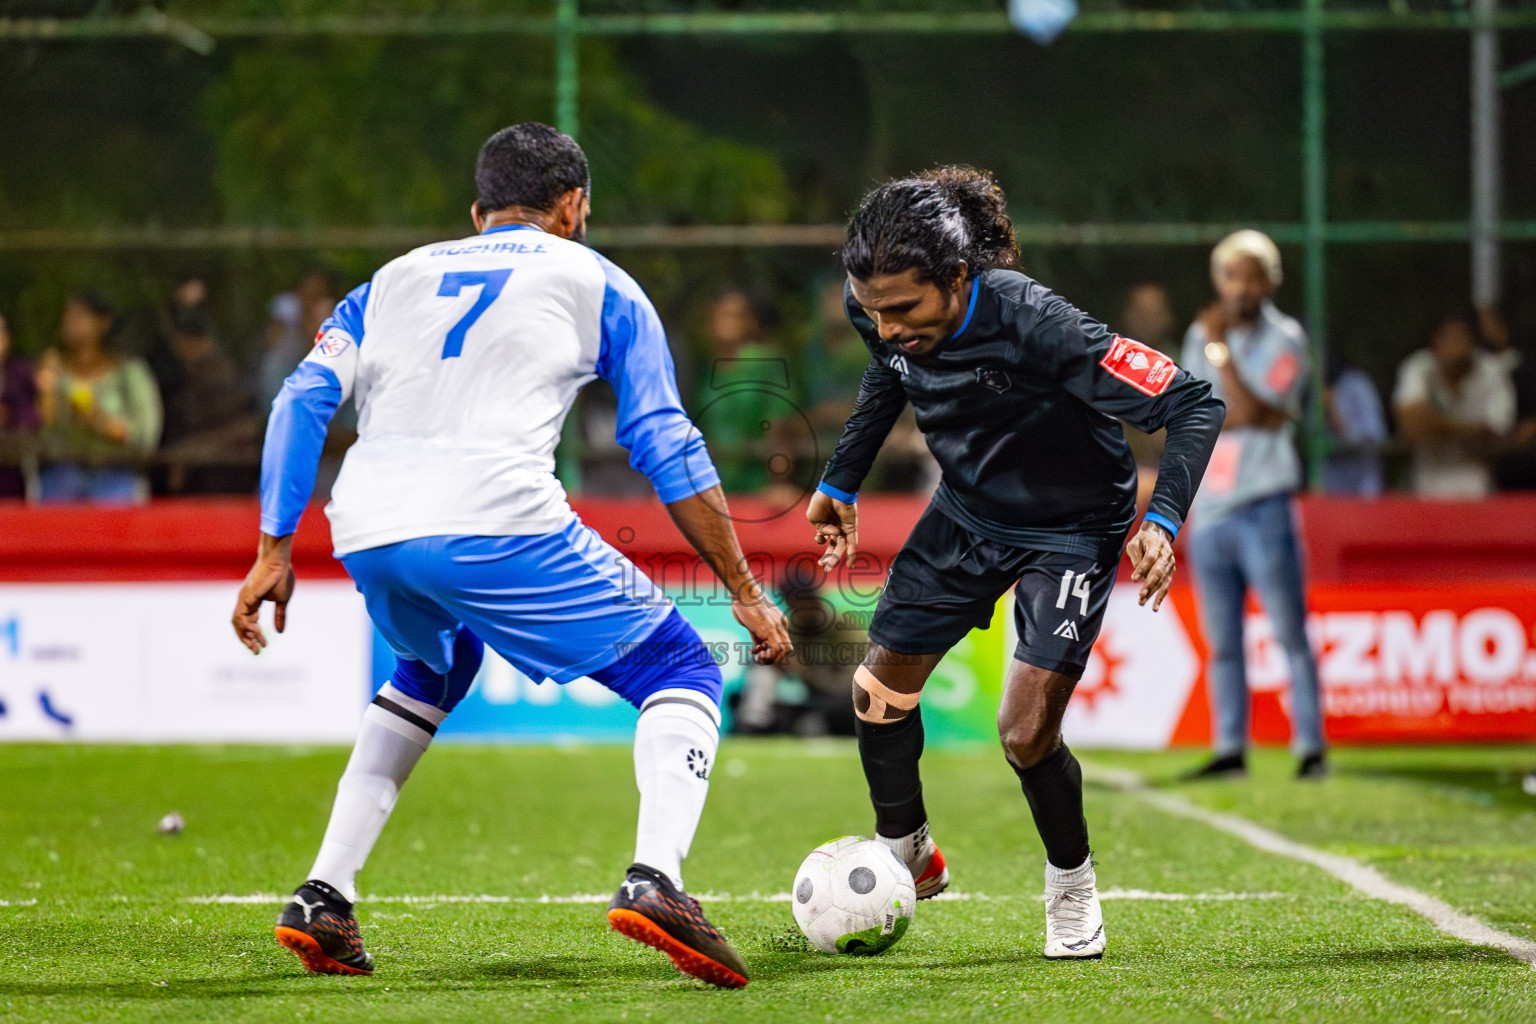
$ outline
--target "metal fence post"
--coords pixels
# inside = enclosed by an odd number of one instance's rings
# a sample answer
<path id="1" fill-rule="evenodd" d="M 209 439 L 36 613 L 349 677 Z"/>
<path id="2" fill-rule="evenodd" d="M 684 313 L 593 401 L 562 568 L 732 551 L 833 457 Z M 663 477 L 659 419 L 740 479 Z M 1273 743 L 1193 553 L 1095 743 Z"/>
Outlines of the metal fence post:
<path id="1" fill-rule="evenodd" d="M 1500 239 L 1501 193 L 1501 141 L 1500 50 L 1498 29 L 1489 24 L 1475 23 L 1471 38 L 1471 194 L 1470 212 L 1472 301 L 1479 309 L 1496 307 L 1501 297 Z M 1490 19 L 1498 14 L 1498 0 L 1472 0 L 1470 8 L 1474 16 Z"/>
<path id="2" fill-rule="evenodd" d="M 1326 238 L 1327 226 L 1326 185 L 1326 119 L 1325 52 L 1322 19 L 1325 0 L 1307 0 L 1304 7 L 1302 152 L 1303 162 L 1305 249 L 1304 295 L 1308 331 L 1312 353 L 1311 394 L 1307 412 L 1307 456 L 1309 484 L 1318 489 L 1328 449 L 1327 421 L 1324 392 L 1327 354 Z"/>
<path id="3" fill-rule="evenodd" d="M 555 125 L 562 131 L 575 138 L 579 131 L 579 65 L 578 42 L 579 35 L 578 0 L 556 0 L 555 23 Z"/>

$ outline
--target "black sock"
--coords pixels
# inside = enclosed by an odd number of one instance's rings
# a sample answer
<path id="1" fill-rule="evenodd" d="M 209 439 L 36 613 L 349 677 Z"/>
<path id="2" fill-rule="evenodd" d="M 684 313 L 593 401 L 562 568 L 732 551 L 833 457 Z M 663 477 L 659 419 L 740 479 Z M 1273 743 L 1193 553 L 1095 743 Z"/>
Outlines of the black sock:
<path id="1" fill-rule="evenodd" d="M 1020 780 L 1037 828 L 1046 848 L 1049 863 L 1063 871 L 1080 867 L 1090 854 L 1082 797 L 1082 772 L 1079 764 L 1066 745 L 1062 744 L 1042 761 L 1027 769 L 1013 767 Z"/>
<path id="2" fill-rule="evenodd" d="M 906 718 L 887 724 L 856 719 L 856 731 L 860 755 L 876 814 L 877 834 L 889 838 L 901 838 L 918 830 L 927 821 L 919 772 L 919 762 L 925 741 L 919 709 L 914 709 Z"/>

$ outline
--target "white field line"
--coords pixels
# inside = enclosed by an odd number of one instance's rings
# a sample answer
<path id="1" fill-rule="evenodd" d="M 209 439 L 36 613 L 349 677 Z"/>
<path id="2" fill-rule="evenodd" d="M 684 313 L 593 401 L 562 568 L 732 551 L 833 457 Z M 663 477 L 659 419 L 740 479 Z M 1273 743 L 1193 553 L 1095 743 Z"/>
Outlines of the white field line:
<path id="1" fill-rule="evenodd" d="M 595 894 L 577 894 L 562 896 L 515 897 L 482 894 L 478 895 L 430 895 L 364 896 L 359 902 L 363 904 L 395 904 L 416 905 L 461 904 L 564 905 L 577 904 L 607 904 L 611 896 Z M 1286 894 L 1274 892 L 1252 893 L 1173 893 L 1131 889 L 1127 890 L 1111 889 L 1100 893 L 1101 900 L 1156 901 L 1162 902 L 1267 900 L 1287 898 Z M 222 895 L 187 897 L 181 902 L 192 904 L 234 904 L 279 905 L 287 902 L 291 897 L 276 894 Z M 703 902 L 768 903 L 789 903 L 791 896 L 788 892 L 766 894 L 754 893 L 741 895 L 721 894 L 704 894 L 698 897 Z M 994 896 L 978 893 L 946 892 L 935 898 L 935 902 L 1037 900 L 1041 897 L 1023 896 Z"/>
<path id="2" fill-rule="evenodd" d="M 1536 942 L 1507 933 L 1434 897 L 1391 880 L 1373 868 L 1350 857 L 1331 853 L 1294 841 L 1243 818 L 1207 809 L 1176 795 L 1148 789 L 1136 773 L 1096 768 L 1089 775 L 1169 814 L 1194 820 L 1239 838 L 1260 850 L 1315 866 L 1368 897 L 1404 907 L 1423 917 L 1440 932 L 1468 943 L 1500 949 L 1536 969 Z"/>

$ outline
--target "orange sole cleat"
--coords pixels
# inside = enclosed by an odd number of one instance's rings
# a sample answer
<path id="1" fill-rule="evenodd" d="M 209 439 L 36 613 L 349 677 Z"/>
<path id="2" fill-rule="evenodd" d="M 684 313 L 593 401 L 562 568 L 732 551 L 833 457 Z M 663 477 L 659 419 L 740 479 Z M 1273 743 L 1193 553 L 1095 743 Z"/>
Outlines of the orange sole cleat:
<path id="1" fill-rule="evenodd" d="M 748 979 L 727 967 L 676 940 L 656 924 L 636 911 L 625 909 L 608 910 L 607 917 L 612 928 L 627 937 L 665 953 L 680 972 L 697 978 L 711 985 L 724 988 L 744 988 L 748 983 Z"/>
<path id="2" fill-rule="evenodd" d="M 918 900 L 926 900 L 937 896 L 948 887 L 950 880 L 946 862 L 940 850 L 935 846 L 928 864 L 918 877 L 914 879 L 914 883 Z"/>
<path id="3" fill-rule="evenodd" d="M 312 973 L 346 975 L 369 975 L 373 972 L 341 964 L 324 953 L 319 943 L 310 935 L 293 928 L 278 926 L 274 929 L 278 942 L 298 956 L 306 969 Z"/>

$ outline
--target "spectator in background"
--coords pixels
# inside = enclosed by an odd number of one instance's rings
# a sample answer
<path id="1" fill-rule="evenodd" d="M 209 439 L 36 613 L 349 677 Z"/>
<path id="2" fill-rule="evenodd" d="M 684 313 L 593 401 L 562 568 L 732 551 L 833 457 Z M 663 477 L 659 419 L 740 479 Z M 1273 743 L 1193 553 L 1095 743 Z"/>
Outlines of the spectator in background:
<path id="1" fill-rule="evenodd" d="M 1171 355 L 1177 354 L 1174 335 L 1176 320 L 1167 288 L 1160 283 L 1148 281 L 1136 284 L 1128 291 L 1119 319 L 1115 321 L 1126 336 L 1149 345 Z M 1138 505 L 1144 509 L 1154 489 L 1164 449 L 1165 431 L 1148 434 L 1122 422 L 1122 428 L 1138 467 Z"/>
<path id="2" fill-rule="evenodd" d="M 171 310 L 173 315 L 185 311 L 208 312 L 209 294 L 206 283 L 202 278 L 193 276 L 182 280 L 171 293 Z"/>
<path id="3" fill-rule="evenodd" d="M 28 435 L 38 428 L 37 390 L 33 368 L 27 360 L 13 354 L 8 322 L 0 314 L 0 499 L 24 497 L 26 490 L 26 482 L 21 463 L 29 441 Z"/>
<path id="4" fill-rule="evenodd" d="M 1363 370 L 1353 366 L 1336 353 L 1330 353 L 1324 394 L 1329 428 L 1330 450 L 1323 468 L 1322 484 L 1325 493 L 1342 496 L 1377 497 L 1382 493 L 1384 484 L 1383 467 L 1379 448 L 1388 435 L 1383 405 L 1373 382 Z"/>
<path id="5" fill-rule="evenodd" d="M 864 372 L 870 361 L 870 353 L 844 312 L 845 279 L 840 276 L 820 288 L 815 317 L 803 360 L 804 376 L 805 413 L 816 431 L 818 442 L 825 454 L 829 455 L 853 409 L 856 395 Z"/>
<path id="6" fill-rule="evenodd" d="M 233 493 L 255 490 L 255 474 L 252 469 L 230 464 L 244 458 L 254 464 L 257 458 L 257 427 L 249 394 L 241 386 L 235 361 L 218 346 L 206 308 L 200 304 L 173 306 L 171 351 L 178 368 L 174 378 L 162 381 L 165 418 L 163 455 L 170 463 L 165 488 L 174 493 Z"/>
<path id="7" fill-rule="evenodd" d="M 1136 284 L 1128 291 L 1123 309 L 1117 322 L 1127 336 L 1171 355 L 1177 352 L 1175 332 L 1177 322 L 1168 290 L 1161 283 L 1148 281 Z"/>
<path id="8" fill-rule="evenodd" d="M 818 474 L 842 433 L 843 427 L 852 411 L 865 369 L 870 364 L 870 351 L 849 321 L 844 304 L 845 278 L 841 276 L 827 284 L 820 292 L 817 314 L 804 359 L 805 414 L 816 434 L 815 470 Z M 930 492 L 938 486 L 939 467 L 916 424 L 913 410 L 909 405 L 893 427 L 870 472 L 866 486 L 869 491 Z"/>
<path id="9" fill-rule="evenodd" d="M 1207 675 L 1215 725 L 1214 758 L 1189 776 L 1196 779 L 1245 775 L 1250 699 L 1246 676 L 1244 625 L 1248 589 L 1256 591 L 1290 668 L 1292 747 L 1298 758 L 1298 779 L 1326 775 L 1323 728 L 1316 662 L 1306 630 L 1306 602 L 1293 494 L 1302 486 L 1301 468 L 1292 437 L 1292 422 L 1299 418 L 1308 362 L 1307 337 L 1297 321 L 1279 311 L 1269 298 L 1282 281 L 1281 255 L 1272 240 L 1260 232 L 1245 229 L 1223 239 L 1211 253 L 1211 274 L 1218 298 L 1186 332 L 1182 367 L 1211 383 L 1214 394 L 1226 403 L 1226 420 L 1190 513 L 1188 543 L 1210 657 Z"/>
<path id="10" fill-rule="evenodd" d="M 1497 310 L 1490 308 L 1478 309 L 1479 326 L 1491 352 L 1504 362 L 1510 372 L 1515 395 L 1515 423 L 1508 436 L 1508 446 L 1497 454 L 1493 466 L 1496 486 L 1502 490 L 1536 490 L 1536 362 L 1525 347 L 1516 345 L 1513 333 Z"/>
<path id="11" fill-rule="evenodd" d="M 705 324 L 708 358 L 693 398 L 699 412 L 693 417 L 703 435 L 710 440 L 711 454 L 726 492 L 758 492 L 790 467 L 770 467 L 770 445 L 774 421 L 794 410 L 788 362 L 765 338 L 774 313 L 767 303 L 740 287 L 730 285 L 718 292 L 707 310 Z"/>
<path id="12" fill-rule="evenodd" d="M 1480 348 L 1478 322 L 1474 313 L 1457 311 L 1443 316 L 1434 328 L 1429 347 L 1409 355 L 1400 366 L 1393 401 L 1402 437 L 1413 445 L 1413 484 L 1416 495 L 1428 498 L 1477 499 L 1490 493 L 1493 481 L 1487 462 L 1489 444 L 1510 432 L 1516 417 L 1515 391 L 1505 360 Z"/>
<path id="13" fill-rule="evenodd" d="M 77 292 L 65 301 L 57 347 L 44 352 L 37 374 L 41 433 L 40 497 L 43 502 L 86 501 L 117 504 L 136 503 L 146 500 L 149 486 L 142 469 L 154 451 L 163 425 L 160 398 L 154 379 L 143 361 L 111 351 L 108 343 L 117 321 L 117 309 L 106 297 L 94 292 Z"/>
<path id="14" fill-rule="evenodd" d="M 275 295 L 268 304 L 268 321 L 264 328 L 262 348 L 255 368 L 253 386 L 259 417 L 265 422 L 272 403 L 287 377 L 308 354 L 314 343 L 317 327 L 335 306 L 340 296 L 340 282 L 332 271 L 312 268 L 302 276 L 295 289 Z M 318 320 L 314 319 L 313 312 L 317 304 L 325 310 Z M 315 329 L 308 329 L 311 322 Z"/>

